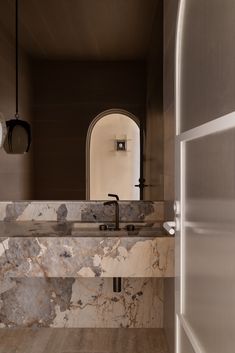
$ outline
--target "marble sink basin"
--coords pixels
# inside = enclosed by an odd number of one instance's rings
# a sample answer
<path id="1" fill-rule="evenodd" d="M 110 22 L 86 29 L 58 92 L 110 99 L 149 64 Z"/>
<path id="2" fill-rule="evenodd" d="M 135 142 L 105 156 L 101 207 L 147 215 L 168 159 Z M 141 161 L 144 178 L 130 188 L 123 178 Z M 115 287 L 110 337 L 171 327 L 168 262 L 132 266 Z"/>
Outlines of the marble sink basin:
<path id="1" fill-rule="evenodd" d="M 159 223 L 130 223 L 135 225 L 135 230 L 127 232 L 126 227 L 129 223 L 120 222 L 120 229 L 118 231 L 109 229 L 103 231 L 99 230 L 99 225 L 103 223 L 81 222 L 62 222 L 62 223 L 54 221 L 16 221 L 6 222 L 0 221 L 0 236 L 3 237 L 59 237 L 67 236 L 78 237 L 156 237 L 168 236 Z"/>

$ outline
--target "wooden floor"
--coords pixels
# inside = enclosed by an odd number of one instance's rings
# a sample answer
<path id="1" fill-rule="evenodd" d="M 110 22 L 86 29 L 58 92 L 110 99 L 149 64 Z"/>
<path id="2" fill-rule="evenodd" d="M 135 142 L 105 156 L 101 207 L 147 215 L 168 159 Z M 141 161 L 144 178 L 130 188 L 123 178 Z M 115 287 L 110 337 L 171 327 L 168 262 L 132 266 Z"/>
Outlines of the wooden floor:
<path id="1" fill-rule="evenodd" d="M 42 328 L 38 329 L 0 329 L 0 353 L 168 353 L 163 329 L 79 329 L 65 329 Z"/>

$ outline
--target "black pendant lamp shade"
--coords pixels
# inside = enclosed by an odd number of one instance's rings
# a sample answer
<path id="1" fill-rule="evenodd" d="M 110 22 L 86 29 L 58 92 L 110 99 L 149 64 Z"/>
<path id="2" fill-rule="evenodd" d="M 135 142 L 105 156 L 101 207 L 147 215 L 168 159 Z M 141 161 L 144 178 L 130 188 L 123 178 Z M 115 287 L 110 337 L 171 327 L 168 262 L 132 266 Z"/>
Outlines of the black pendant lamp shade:
<path id="1" fill-rule="evenodd" d="M 9 153 L 18 154 L 24 153 L 29 151 L 31 140 L 31 131 L 30 124 L 26 121 L 25 121 L 18 119 L 12 119 L 5 122 L 8 130 L 7 136 L 8 150 Z"/>
<path id="2" fill-rule="evenodd" d="M 7 131 L 7 137 L 5 141 L 5 149 L 8 153 L 17 154 L 21 154 L 29 151 L 30 146 L 31 142 L 31 129 L 30 124 L 26 121 L 20 119 L 19 116 L 18 104 L 19 98 L 18 100 L 19 92 L 19 52 L 18 29 L 18 0 L 15 0 L 15 50 L 16 56 L 15 54 L 16 76 L 16 111 L 15 116 L 13 119 L 6 121 Z"/>

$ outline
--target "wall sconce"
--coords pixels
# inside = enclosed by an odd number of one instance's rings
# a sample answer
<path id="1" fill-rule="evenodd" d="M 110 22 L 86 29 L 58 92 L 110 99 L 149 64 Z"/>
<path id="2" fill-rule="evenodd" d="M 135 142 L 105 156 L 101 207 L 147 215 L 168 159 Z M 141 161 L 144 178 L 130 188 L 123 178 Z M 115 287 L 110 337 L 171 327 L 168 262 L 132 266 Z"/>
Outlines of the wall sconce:
<path id="1" fill-rule="evenodd" d="M 120 139 L 116 140 L 116 150 L 119 151 L 126 151 L 127 147 L 127 141 L 125 140 L 118 140 Z"/>

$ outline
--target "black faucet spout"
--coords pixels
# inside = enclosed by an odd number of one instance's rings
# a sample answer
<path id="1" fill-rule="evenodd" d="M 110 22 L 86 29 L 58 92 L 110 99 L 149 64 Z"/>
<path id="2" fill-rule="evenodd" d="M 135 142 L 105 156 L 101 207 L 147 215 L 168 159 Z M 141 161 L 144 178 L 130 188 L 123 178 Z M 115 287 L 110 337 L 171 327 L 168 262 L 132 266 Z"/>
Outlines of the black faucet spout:
<path id="1" fill-rule="evenodd" d="M 108 201 L 104 202 L 104 205 L 115 205 L 115 230 L 120 230 L 119 225 L 119 204 L 117 200 L 111 200 L 113 201 Z"/>
<path id="2" fill-rule="evenodd" d="M 119 196 L 116 194 L 109 193 L 108 196 L 116 198 L 117 202 L 119 200 Z"/>

